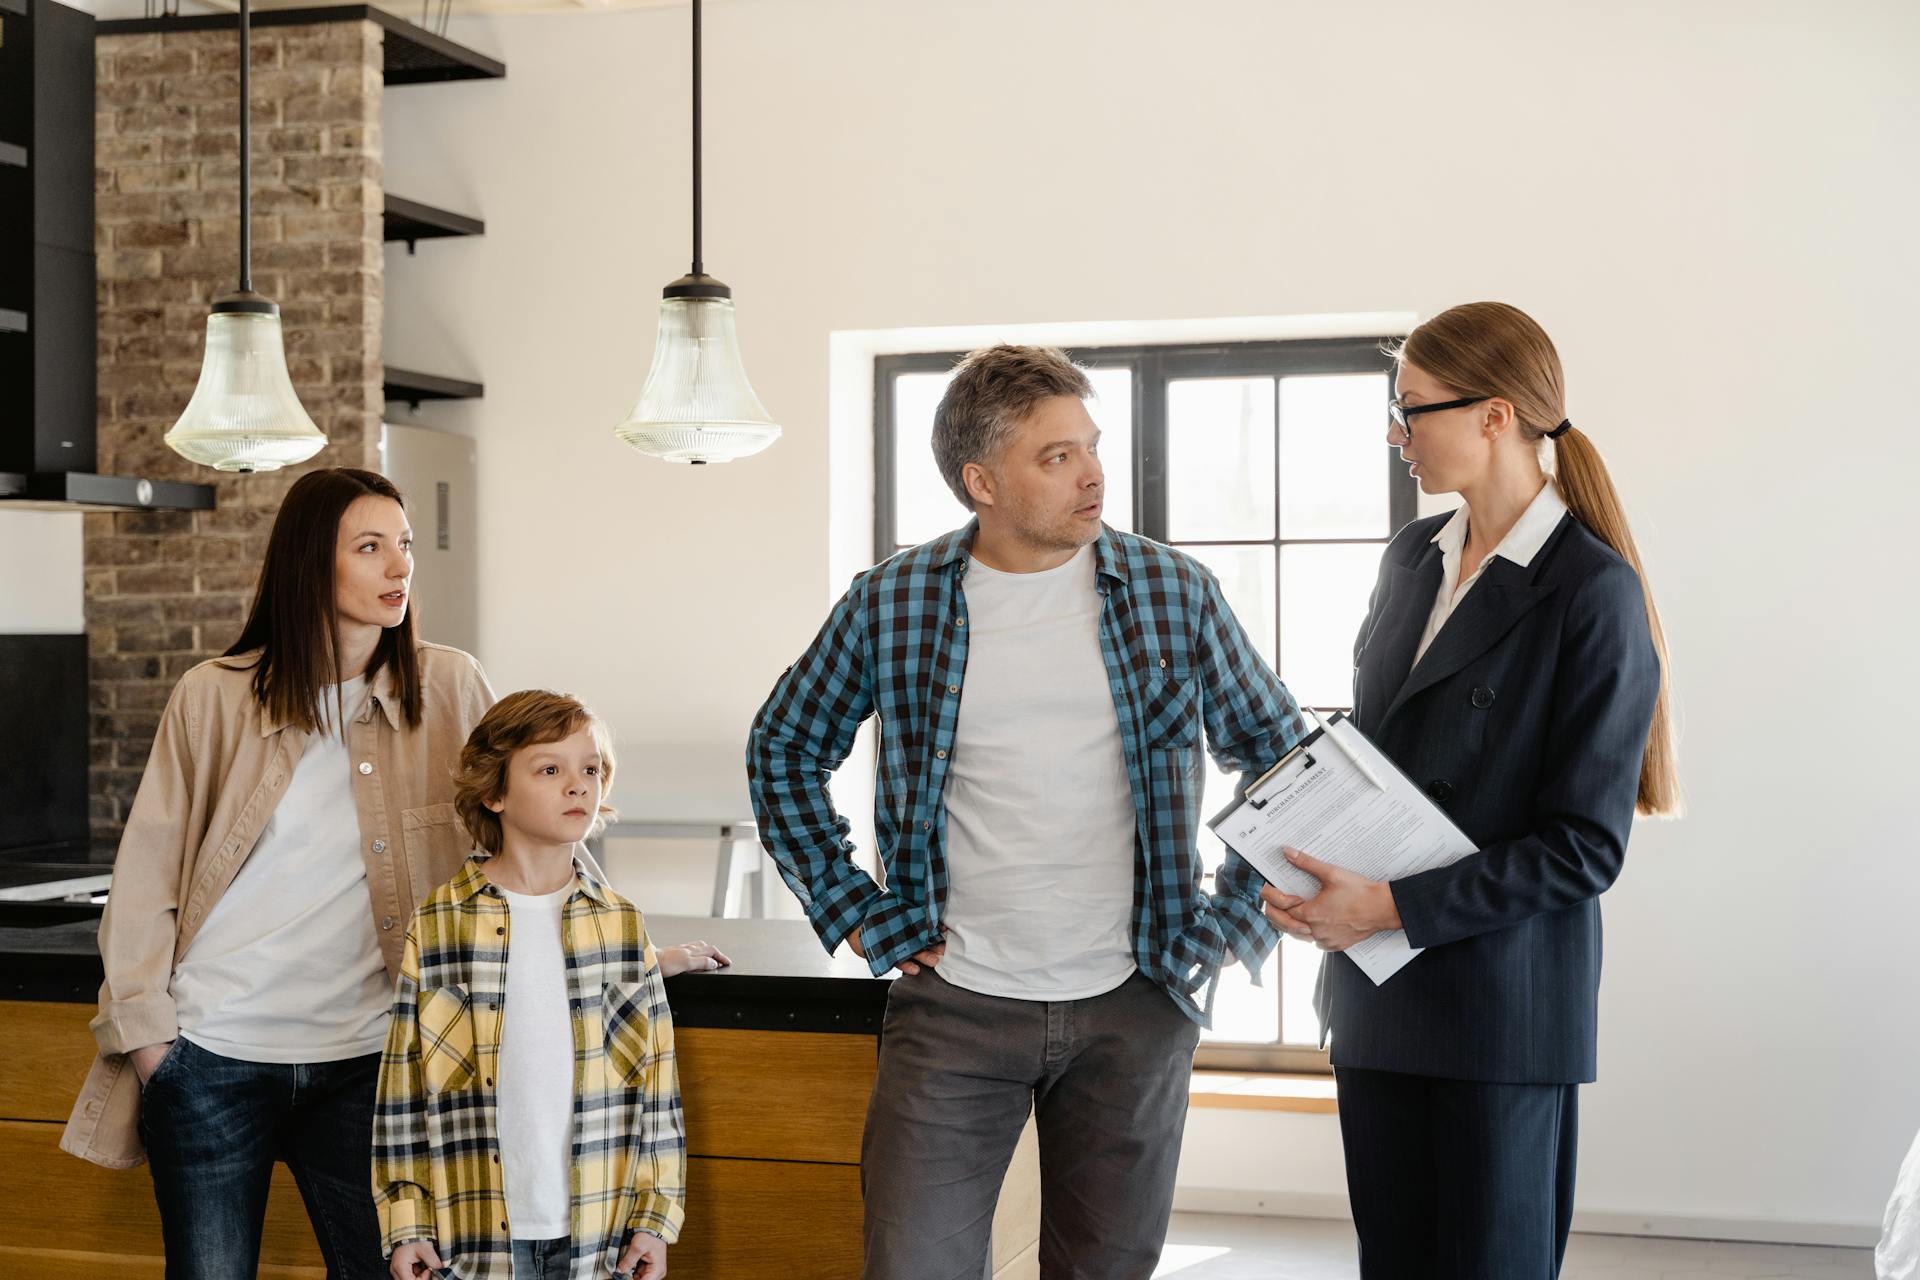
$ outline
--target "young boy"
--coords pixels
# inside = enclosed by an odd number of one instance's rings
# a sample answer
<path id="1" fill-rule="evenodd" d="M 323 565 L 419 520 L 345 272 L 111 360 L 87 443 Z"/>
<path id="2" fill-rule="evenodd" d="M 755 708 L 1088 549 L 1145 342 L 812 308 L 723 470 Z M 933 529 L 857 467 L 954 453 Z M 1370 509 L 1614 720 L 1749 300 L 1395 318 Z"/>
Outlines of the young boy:
<path id="1" fill-rule="evenodd" d="M 605 727 L 574 698 L 537 689 L 504 697 L 475 726 L 461 756 L 454 804 L 482 852 L 422 904 L 409 927 L 383 1061 L 374 1122 L 373 1185 L 394 1280 L 433 1275 L 469 1280 L 603 1280 L 610 1274 L 660 1280 L 683 1218 L 685 1153 L 670 1014 L 660 965 L 639 911 L 575 857 L 575 847 L 612 811 L 601 804 L 615 767 Z M 675 950 L 674 969 L 712 968 L 726 959 L 696 942 Z"/>

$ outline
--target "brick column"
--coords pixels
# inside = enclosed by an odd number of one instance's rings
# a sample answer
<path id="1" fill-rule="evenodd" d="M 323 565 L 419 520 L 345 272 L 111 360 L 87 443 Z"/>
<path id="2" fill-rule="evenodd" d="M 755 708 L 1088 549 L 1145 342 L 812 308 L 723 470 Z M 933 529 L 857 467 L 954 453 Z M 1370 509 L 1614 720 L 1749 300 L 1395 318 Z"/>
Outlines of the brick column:
<path id="1" fill-rule="evenodd" d="M 375 23 L 359 21 L 255 28 L 252 47 L 253 277 L 255 289 L 279 303 L 293 386 L 330 445 L 304 467 L 261 475 L 225 476 L 188 463 L 164 447 L 163 436 L 184 408 L 199 378 L 209 303 L 236 287 L 238 275 L 238 37 L 234 30 L 100 35 L 98 47 L 97 131 L 99 366 L 98 470 L 215 484 L 215 511 L 88 514 L 85 518 L 86 606 L 91 655 L 92 826 L 96 839 L 112 840 L 123 825 L 164 704 L 181 673 L 232 644 L 245 616 L 274 512 L 292 479 L 315 466 L 377 467 L 382 408 L 382 32 Z"/>

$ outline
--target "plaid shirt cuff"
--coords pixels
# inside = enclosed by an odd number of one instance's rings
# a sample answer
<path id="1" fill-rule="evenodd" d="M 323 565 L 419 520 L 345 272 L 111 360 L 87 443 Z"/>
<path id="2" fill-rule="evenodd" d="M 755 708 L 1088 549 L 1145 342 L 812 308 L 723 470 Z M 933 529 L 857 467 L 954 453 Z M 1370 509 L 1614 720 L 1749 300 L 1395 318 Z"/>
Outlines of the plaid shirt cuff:
<path id="1" fill-rule="evenodd" d="M 390 1255 L 394 1248 L 410 1242 L 435 1239 L 431 1204 L 427 1196 L 417 1190 L 397 1192 L 382 1200 L 378 1207 L 382 1227 L 386 1253 Z"/>
<path id="2" fill-rule="evenodd" d="M 655 1192 L 641 1194 L 628 1225 L 631 1230 L 644 1232 L 657 1236 L 670 1246 L 676 1242 L 685 1211 L 681 1203 L 671 1197 Z"/>
<path id="3" fill-rule="evenodd" d="M 1246 967 L 1255 986 L 1260 986 L 1264 963 L 1279 941 L 1279 932 L 1267 919 L 1257 905 L 1237 895 L 1224 893 L 1215 896 L 1213 906 L 1224 936 L 1223 965 L 1228 953 Z"/>

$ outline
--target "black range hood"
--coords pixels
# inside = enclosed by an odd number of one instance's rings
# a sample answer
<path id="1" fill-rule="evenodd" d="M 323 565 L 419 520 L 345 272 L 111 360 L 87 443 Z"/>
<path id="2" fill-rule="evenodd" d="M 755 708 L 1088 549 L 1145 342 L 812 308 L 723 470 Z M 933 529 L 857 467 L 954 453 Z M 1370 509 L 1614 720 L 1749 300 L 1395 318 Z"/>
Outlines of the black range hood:
<path id="1" fill-rule="evenodd" d="M 213 486 L 95 473 L 97 401 L 94 115 L 95 111 L 94 17 L 52 0 L 0 0 L 0 509 L 13 506 L 105 509 L 212 509 Z"/>

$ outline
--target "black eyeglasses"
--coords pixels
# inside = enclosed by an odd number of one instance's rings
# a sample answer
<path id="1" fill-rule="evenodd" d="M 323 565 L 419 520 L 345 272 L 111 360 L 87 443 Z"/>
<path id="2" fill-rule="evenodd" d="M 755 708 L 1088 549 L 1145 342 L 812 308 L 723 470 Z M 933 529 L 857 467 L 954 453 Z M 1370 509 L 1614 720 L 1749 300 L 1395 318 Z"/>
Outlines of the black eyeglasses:
<path id="1" fill-rule="evenodd" d="M 1411 419 L 1418 415 L 1456 409 L 1485 401 L 1494 397 L 1488 396 L 1478 396 L 1457 399 L 1428 405 L 1406 406 L 1396 398 L 1389 400 L 1389 413 L 1391 421 L 1400 431 L 1407 443 L 1411 443 L 1413 436 L 1413 425 Z"/>

